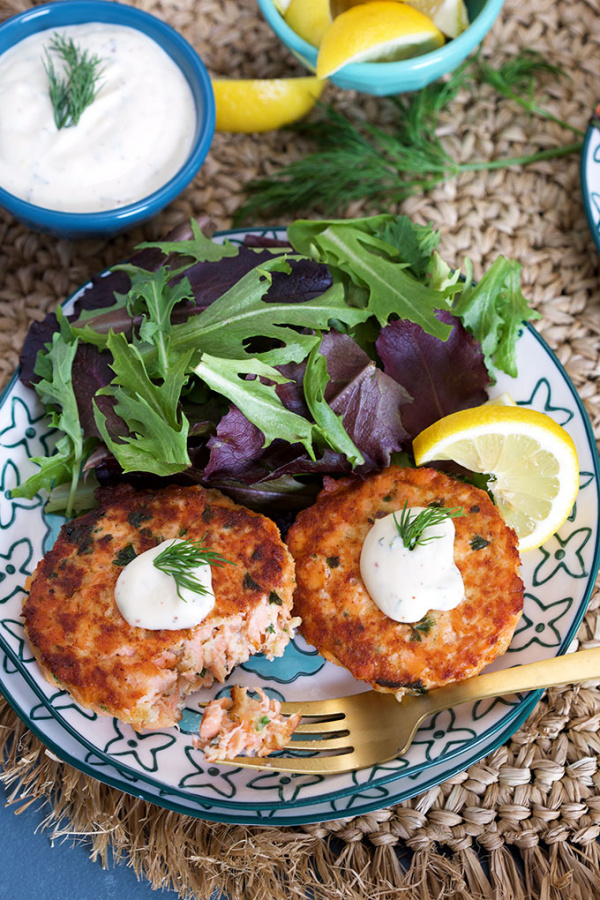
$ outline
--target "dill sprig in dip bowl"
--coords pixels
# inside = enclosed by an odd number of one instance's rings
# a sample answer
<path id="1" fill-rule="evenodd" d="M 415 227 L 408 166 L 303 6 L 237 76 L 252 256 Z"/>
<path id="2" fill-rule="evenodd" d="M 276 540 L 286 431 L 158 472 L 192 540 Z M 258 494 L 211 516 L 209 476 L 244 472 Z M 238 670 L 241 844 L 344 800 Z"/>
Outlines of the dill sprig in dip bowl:
<path id="1" fill-rule="evenodd" d="M 208 152 L 214 132 L 215 110 L 211 82 L 203 62 L 188 42 L 171 27 L 144 11 L 107 0 L 62 0 L 33 8 L 6 20 L 0 30 L 0 205 L 30 228 L 66 238 L 106 237 L 152 218 L 174 199 L 196 176 Z"/>
<path id="2" fill-rule="evenodd" d="M 324 76 L 339 87 L 379 96 L 385 96 L 418 90 L 457 68 L 480 43 L 500 13 L 504 0 L 467 0 L 449 4 L 458 11 L 459 27 L 448 27 L 448 18 L 433 16 L 434 27 L 429 29 L 420 10 L 430 11 L 437 6 L 449 6 L 426 0 L 409 0 L 410 6 L 420 7 L 409 11 L 405 34 L 392 33 L 394 19 L 400 19 L 400 13 L 388 4 L 377 2 L 364 3 L 359 0 L 330 0 L 321 12 L 320 28 L 315 21 L 303 20 L 302 10 L 295 11 L 305 0 L 257 0 L 261 11 L 277 36 L 306 68 L 320 75 L 333 65 L 334 71 Z M 336 68 L 332 57 L 350 55 L 352 46 L 356 47 L 356 58 L 364 61 L 349 62 Z M 376 46 L 367 46 L 371 36 L 374 40 L 377 33 L 381 39 L 382 57 L 378 58 Z M 328 62 L 326 68 L 322 65 L 326 42 Z M 332 27 L 324 34 L 328 15 Z M 301 36 L 297 31 L 302 31 L 313 43 Z M 338 33 L 332 42 L 334 24 Z M 404 3 L 393 3 L 395 7 L 405 7 Z M 367 5 L 374 15 L 365 14 Z M 402 29 L 401 21 L 395 27 Z M 400 57 L 407 52 L 407 58 Z"/>

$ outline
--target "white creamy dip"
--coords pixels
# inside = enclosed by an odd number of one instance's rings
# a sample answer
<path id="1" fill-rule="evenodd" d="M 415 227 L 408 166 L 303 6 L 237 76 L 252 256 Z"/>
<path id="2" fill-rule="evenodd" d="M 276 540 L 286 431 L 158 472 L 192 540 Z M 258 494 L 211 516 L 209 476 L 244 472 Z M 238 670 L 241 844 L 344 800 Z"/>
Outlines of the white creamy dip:
<path id="1" fill-rule="evenodd" d="M 201 594 L 186 588 L 181 588 L 182 600 L 178 595 L 175 579 L 154 566 L 153 561 L 165 548 L 175 543 L 182 543 L 177 539 L 165 541 L 135 558 L 122 569 L 115 587 L 115 600 L 122 615 L 131 626 L 155 630 L 163 629 L 174 630 L 195 627 L 210 613 L 215 603 L 210 564 L 204 564 L 189 569 L 189 574 L 195 576 L 209 593 Z"/>
<path id="2" fill-rule="evenodd" d="M 44 208 L 72 212 L 97 212 L 122 207 L 148 196 L 167 182 L 184 165 L 192 145 L 196 119 L 195 106 L 190 86 L 178 66 L 154 40 L 133 28 L 107 23 L 90 23 L 47 30 L 28 37 L 0 55 L 0 186 L 19 198 Z M 101 60 L 102 73 L 96 98 L 84 111 L 77 126 L 56 129 L 44 65 L 45 48 L 57 33 Z M 59 56 L 51 55 L 57 75 L 63 72 Z"/>
<path id="3" fill-rule="evenodd" d="M 436 537 L 409 550 L 405 547 L 396 527 L 393 513 L 378 520 L 370 530 L 363 544 L 360 561 L 361 577 L 372 599 L 385 615 L 400 623 L 413 623 L 419 621 L 430 610 L 447 610 L 455 608 L 464 598 L 464 585 L 461 574 L 454 561 L 454 523 L 450 517 L 444 519 L 440 524 L 431 526 L 424 531 L 423 537 Z M 422 511 L 423 507 L 414 507 L 409 510 L 412 519 Z"/>

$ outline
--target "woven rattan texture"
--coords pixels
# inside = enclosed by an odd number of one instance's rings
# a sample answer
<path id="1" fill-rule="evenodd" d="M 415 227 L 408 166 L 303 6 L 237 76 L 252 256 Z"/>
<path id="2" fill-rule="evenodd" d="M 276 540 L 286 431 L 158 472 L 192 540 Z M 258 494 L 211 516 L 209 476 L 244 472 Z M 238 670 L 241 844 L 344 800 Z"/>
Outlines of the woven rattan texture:
<path id="1" fill-rule="evenodd" d="M 600 894 L 600 773 L 598 769 L 600 693 L 595 683 L 549 692 L 509 743 L 466 772 L 408 802 L 354 819 L 292 829 L 219 826 L 174 814 L 118 793 L 51 758 L 6 706 L 2 710 L 3 778 L 15 805 L 49 797 L 49 825 L 57 834 L 86 833 L 93 853 L 103 859 L 109 845 L 155 885 L 175 887 L 182 897 L 208 897 L 214 887 L 226 888 L 232 898 L 301 897 L 312 882 L 315 897 L 498 898 L 586 899 Z M 402 210 L 420 221 L 433 221 L 441 230 L 440 251 L 451 264 L 469 254 L 477 276 L 501 252 L 522 262 L 524 291 L 544 316 L 537 326 L 558 355 L 581 394 L 596 432 L 600 427 L 600 316 L 599 293 L 600 261 L 585 221 L 579 184 L 579 160 L 577 154 L 527 168 L 468 174 L 404 203 Z M 193 215 L 208 214 L 218 228 L 228 228 L 247 179 L 272 171 L 309 149 L 292 131 L 259 135 L 217 135 L 204 168 L 182 197 L 151 224 L 110 241 L 75 244 L 33 234 L 0 211 L 0 381 L 4 385 L 17 365 L 19 351 L 30 322 L 40 319 L 93 273 L 124 258 L 139 240 L 156 238 Z M 483 49 L 495 63 L 529 46 L 566 71 L 568 79 L 547 76 L 543 85 L 554 113 L 583 129 L 600 96 L 600 7 L 597 0 L 508 0 Z M 254 0 L 140 0 L 135 4 L 158 15 L 180 30 L 199 50 L 213 75 L 261 78 L 302 73 L 262 21 Z M 573 137 L 554 124 L 531 117 L 484 87 L 475 97 L 460 94 L 443 120 L 444 141 L 461 160 L 515 155 L 571 142 Z M 389 102 L 328 88 L 324 98 L 351 115 L 384 124 L 391 114 Z M 596 594 L 580 632 L 582 647 L 600 643 L 600 598 Z M 27 7 L 26 0 L 0 0 L 0 18 Z M 347 215 L 361 214 L 361 204 L 354 204 Z"/>

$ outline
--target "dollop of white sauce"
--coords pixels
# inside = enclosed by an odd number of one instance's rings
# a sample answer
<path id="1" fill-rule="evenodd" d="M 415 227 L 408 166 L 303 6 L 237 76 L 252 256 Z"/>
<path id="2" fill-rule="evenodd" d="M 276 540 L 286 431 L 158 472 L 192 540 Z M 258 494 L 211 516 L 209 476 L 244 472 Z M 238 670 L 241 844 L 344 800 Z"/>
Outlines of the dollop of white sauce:
<path id="1" fill-rule="evenodd" d="M 151 38 L 133 28 L 107 23 L 87 23 L 43 31 L 28 37 L 0 55 L 0 186 L 19 198 L 44 208 L 72 212 L 98 212 L 121 207 L 143 199 L 166 183 L 184 165 L 192 145 L 196 119 L 193 95 L 185 76 L 168 54 Z M 85 109 L 77 126 L 56 129 L 44 66 L 45 50 L 55 33 L 74 40 L 80 48 L 102 59 L 97 98 Z M 55 53 L 50 54 L 56 71 L 61 74 L 62 63 Z"/>
<path id="2" fill-rule="evenodd" d="M 361 551 L 360 566 L 362 579 L 368 592 L 375 603 L 384 614 L 400 623 L 413 623 L 419 621 L 429 610 L 449 610 L 454 608 L 464 599 L 465 593 L 462 577 L 454 561 L 454 544 L 455 530 L 453 520 L 448 517 L 438 525 L 427 527 L 422 537 L 434 538 L 409 550 L 405 547 L 394 522 L 394 515 L 390 514 L 376 521 L 366 537 Z M 412 507 L 410 513 L 412 518 L 422 511 L 423 507 Z"/>
<path id="3" fill-rule="evenodd" d="M 183 600 L 178 594 L 175 579 L 154 566 L 154 560 L 167 546 L 181 542 L 178 538 L 165 541 L 153 548 L 140 554 L 124 567 L 119 576 L 115 588 L 115 601 L 122 615 L 130 625 L 151 630 L 167 629 L 172 630 L 191 628 L 199 624 L 211 611 L 215 604 L 210 564 L 204 564 L 189 569 L 189 574 L 196 576 L 206 590 L 207 594 L 201 594 L 186 588 L 180 590 Z"/>

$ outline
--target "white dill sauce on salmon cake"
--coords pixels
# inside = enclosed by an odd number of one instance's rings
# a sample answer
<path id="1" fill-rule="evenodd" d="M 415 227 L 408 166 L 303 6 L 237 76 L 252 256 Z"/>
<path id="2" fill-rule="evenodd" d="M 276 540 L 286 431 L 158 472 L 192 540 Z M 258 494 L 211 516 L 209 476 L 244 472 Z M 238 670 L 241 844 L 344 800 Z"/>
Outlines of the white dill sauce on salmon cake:
<path id="1" fill-rule="evenodd" d="M 218 491 L 193 486 L 137 491 L 126 484 L 98 491 L 99 507 L 63 526 L 56 542 L 32 575 L 23 610 L 26 633 L 45 678 L 70 692 L 82 706 L 116 717 L 138 729 L 168 727 L 177 723 L 187 693 L 224 680 L 234 667 L 260 651 L 270 658 L 282 655 L 299 621 L 291 616 L 295 565 L 273 521 L 235 503 Z M 115 600 L 115 586 L 124 567 L 144 553 L 172 540 L 200 542 L 227 562 L 210 566 L 215 605 L 196 626 L 181 629 L 136 627 L 124 619 Z"/>
<path id="2" fill-rule="evenodd" d="M 475 675 L 507 649 L 523 608 L 523 584 L 518 572 L 520 562 L 517 537 L 484 491 L 429 468 L 413 469 L 393 466 L 362 481 L 357 478 L 328 479 L 313 506 L 301 512 L 288 533 L 287 544 L 296 562 L 297 586 L 294 597 L 294 611 L 302 618 L 301 633 L 325 658 L 348 669 L 354 677 L 383 692 L 421 692 Z M 377 521 L 393 513 L 399 525 L 404 509 L 454 510 L 453 560 L 463 585 L 452 606 L 441 609 L 416 605 L 415 621 L 401 612 L 398 621 L 385 614 L 368 592 L 361 574 L 361 555 L 366 538 Z M 434 580 L 438 577 L 436 558 L 438 541 L 434 538 L 427 543 L 428 567 Z M 401 589 L 403 575 L 400 567 L 395 576 Z"/>

